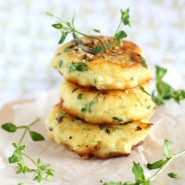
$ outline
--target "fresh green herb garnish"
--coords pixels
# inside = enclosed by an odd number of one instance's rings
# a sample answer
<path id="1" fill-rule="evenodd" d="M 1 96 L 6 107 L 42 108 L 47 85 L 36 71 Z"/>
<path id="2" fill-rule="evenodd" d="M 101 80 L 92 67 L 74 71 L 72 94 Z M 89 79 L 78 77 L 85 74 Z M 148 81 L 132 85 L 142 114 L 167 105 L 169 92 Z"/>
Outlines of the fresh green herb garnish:
<path id="1" fill-rule="evenodd" d="M 77 97 L 78 100 L 81 100 L 83 95 L 81 94 L 80 93 Z"/>
<path id="2" fill-rule="evenodd" d="M 78 63 L 72 62 L 69 67 L 69 72 L 79 71 L 82 72 L 89 70 L 88 69 L 87 65 L 85 63 L 79 62 Z"/>
<path id="3" fill-rule="evenodd" d="M 172 143 L 171 141 L 165 139 L 163 147 L 163 152 L 165 159 L 162 159 L 150 164 L 150 163 L 147 164 L 147 168 L 150 170 L 157 170 L 153 175 L 147 178 L 145 177 L 143 169 L 140 164 L 138 164 L 134 162 L 133 163 L 132 173 L 134 174 L 135 178 L 134 182 L 107 182 L 102 185 L 150 185 L 150 184 L 166 167 L 171 161 L 181 155 L 185 154 L 185 150 L 183 150 L 180 152 L 175 154 L 171 154 L 169 147 Z M 178 178 L 180 177 L 179 174 L 172 172 L 171 172 L 167 174 L 167 175 L 172 178 Z"/>
<path id="4" fill-rule="evenodd" d="M 33 179 L 39 183 L 45 180 L 49 180 L 54 174 L 54 170 L 50 168 L 50 165 L 48 164 L 43 164 L 42 165 L 40 157 L 37 161 L 34 161 L 29 155 L 25 153 L 25 145 L 21 145 L 22 142 L 27 132 L 29 132 L 29 134 L 32 140 L 35 141 L 42 141 L 45 139 L 44 138 L 41 134 L 31 130 L 31 127 L 39 121 L 41 120 L 39 118 L 35 120 L 35 121 L 28 125 L 16 126 L 15 124 L 11 123 L 6 123 L 2 125 L 2 129 L 6 130 L 8 132 L 15 132 L 19 129 L 24 129 L 24 131 L 18 143 L 12 143 L 12 144 L 15 149 L 12 155 L 8 159 L 10 164 L 11 163 L 16 163 L 17 167 L 16 165 L 17 169 L 16 174 L 20 173 L 24 174 L 29 173 L 33 173 Z M 35 167 L 35 168 L 30 167 L 26 165 L 26 163 L 25 158 L 29 160 Z"/>
<path id="5" fill-rule="evenodd" d="M 95 47 L 89 52 L 91 53 L 95 55 L 96 55 L 102 52 L 105 48 L 104 46 L 98 46 L 100 47 Z"/>
<path id="6" fill-rule="evenodd" d="M 38 117 L 38 119 L 34 121 L 34 122 L 29 125 L 16 126 L 15 124 L 11 123 L 5 123 L 2 125 L 2 129 L 6 130 L 8 132 L 15 132 L 19 129 L 24 129 L 24 131 L 23 135 L 20 140 L 19 143 L 19 145 L 22 141 L 26 133 L 29 132 L 30 136 L 31 137 L 33 141 L 40 141 L 44 140 L 44 138 L 41 134 L 34 131 L 31 131 L 31 127 L 37 122 L 41 120 Z"/>
<path id="7" fill-rule="evenodd" d="M 122 25 L 126 25 L 130 26 L 129 13 L 129 8 L 125 9 L 127 10 L 120 10 L 121 14 L 121 19 L 116 31 L 113 38 L 109 48 L 111 50 L 113 49 L 115 41 L 119 41 L 118 42 L 121 47 L 122 43 L 122 39 L 127 37 L 127 35 L 125 31 L 121 30 Z"/>
<path id="8" fill-rule="evenodd" d="M 62 35 L 59 41 L 59 44 L 63 43 L 65 40 L 68 34 L 72 34 L 72 35 L 74 39 L 78 39 L 79 35 L 94 39 L 99 41 L 101 45 L 101 46 L 96 47 L 91 50 L 91 53 L 95 55 L 102 52 L 106 49 L 111 50 L 113 50 L 115 42 L 117 41 L 121 47 L 122 43 L 122 39 L 126 37 L 127 37 L 127 35 L 125 31 L 121 30 L 121 29 L 123 25 L 130 26 L 129 13 L 129 8 L 125 9 L 127 10 L 120 10 L 121 14 L 121 19 L 119 24 L 113 37 L 112 41 L 110 41 L 105 37 L 102 39 L 99 38 L 94 36 L 85 34 L 77 30 L 74 24 L 75 17 L 74 15 L 71 21 L 72 22 L 65 21 L 55 16 L 51 13 L 48 13 L 49 16 L 53 16 L 57 19 L 57 23 L 56 23 L 52 25 L 55 29 L 59 29 L 60 30 Z M 98 33 L 102 32 L 98 29 L 93 29 L 94 32 Z"/>
<path id="9" fill-rule="evenodd" d="M 74 39 L 78 39 L 79 35 L 94 39 L 99 41 L 102 45 L 103 46 L 104 44 L 101 39 L 98 38 L 90 35 L 85 34 L 77 30 L 74 24 L 75 17 L 74 15 L 71 21 L 72 22 L 65 21 L 61 19 L 60 18 L 55 16 L 51 13 L 46 13 L 50 16 L 54 16 L 57 20 L 57 22 L 58 23 L 51 25 L 55 28 L 60 30 L 62 35 L 59 41 L 59 44 L 62 44 L 65 40 L 68 34 L 72 34 L 72 35 Z M 98 33 L 101 31 L 97 29 L 92 30 Z"/>
<path id="10" fill-rule="evenodd" d="M 180 103 L 181 100 L 185 99 L 185 90 L 174 90 L 170 85 L 163 81 L 163 78 L 167 72 L 167 69 L 161 67 L 157 65 L 156 68 L 156 84 L 157 94 L 156 96 L 156 91 L 153 91 L 152 94 L 153 101 L 159 106 L 163 105 L 165 100 L 173 99 L 178 103 Z"/>
<path id="11" fill-rule="evenodd" d="M 118 122 L 122 122 L 124 121 L 120 118 L 116 117 L 112 117 L 112 119 Z"/>
<path id="12" fill-rule="evenodd" d="M 92 112 L 92 108 L 93 102 L 92 100 L 91 102 L 87 103 L 84 108 L 81 109 L 82 114 L 83 113 L 87 113 L 85 112 L 91 113 Z"/>
<path id="13" fill-rule="evenodd" d="M 172 172 L 171 172 L 167 174 L 170 178 L 174 178 L 175 179 L 180 178 L 180 175 L 176 173 Z"/>

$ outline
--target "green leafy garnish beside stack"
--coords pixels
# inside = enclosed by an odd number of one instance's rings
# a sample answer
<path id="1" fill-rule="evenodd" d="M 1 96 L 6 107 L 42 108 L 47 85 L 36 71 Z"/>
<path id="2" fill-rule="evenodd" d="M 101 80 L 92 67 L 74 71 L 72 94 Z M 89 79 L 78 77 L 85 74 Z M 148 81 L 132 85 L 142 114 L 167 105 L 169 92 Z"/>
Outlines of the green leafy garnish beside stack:
<path id="1" fill-rule="evenodd" d="M 25 152 L 25 145 L 23 145 L 21 144 L 27 132 L 28 132 L 30 136 L 33 141 L 43 141 L 44 139 L 44 137 L 39 133 L 31 130 L 31 127 L 39 121 L 41 119 L 37 119 L 29 125 L 16 126 L 15 124 L 11 123 L 6 123 L 2 125 L 2 129 L 6 130 L 8 132 L 15 132 L 19 129 L 24 129 L 24 131 L 18 143 L 12 143 L 12 144 L 15 149 L 12 155 L 8 159 L 9 163 L 15 163 L 17 168 L 16 174 L 22 173 L 23 174 L 32 173 L 33 175 L 34 180 L 38 182 L 39 183 L 45 180 L 49 180 L 54 174 L 54 170 L 50 168 L 50 165 L 48 164 L 42 164 L 42 162 L 40 158 L 36 159 L 38 160 L 36 161 L 31 157 L 27 154 Z M 35 168 L 27 166 L 26 163 L 25 159 L 28 159 L 35 167 Z"/>
<path id="2" fill-rule="evenodd" d="M 157 65 L 156 68 L 156 90 L 153 91 L 152 96 L 153 99 L 155 103 L 159 106 L 163 105 L 165 100 L 173 99 L 178 103 L 180 103 L 181 100 L 185 99 L 185 90 L 174 90 L 170 85 L 163 81 L 163 78 L 167 72 L 167 69 L 161 67 Z"/>
<path id="3" fill-rule="evenodd" d="M 128 26 L 130 26 L 129 13 L 129 8 L 125 9 L 127 10 L 120 10 L 121 15 L 120 22 L 112 39 L 108 39 L 107 37 L 102 37 L 102 39 L 98 38 L 98 37 L 86 34 L 81 32 L 82 31 L 77 30 L 74 24 L 75 17 L 74 15 L 72 19 L 69 23 L 69 21 L 65 21 L 60 18 L 55 16 L 51 13 L 48 13 L 49 16 L 53 16 L 57 19 L 57 23 L 53 24 L 52 26 L 56 29 L 60 30 L 60 31 L 62 35 L 59 41 L 59 44 L 62 44 L 65 40 L 68 34 L 72 34 L 72 35 L 74 39 L 78 39 L 79 37 L 79 35 L 94 39 L 99 41 L 101 45 L 93 48 L 91 51 L 91 53 L 95 55 L 104 51 L 105 49 L 112 50 L 114 49 L 114 45 L 116 41 L 118 42 L 121 47 L 122 43 L 122 39 L 127 37 L 127 35 L 125 31 L 121 29 L 123 25 Z M 98 29 L 93 29 L 93 31 L 97 33 L 101 33 L 102 32 Z"/>
<path id="4" fill-rule="evenodd" d="M 171 154 L 169 147 L 172 143 L 171 141 L 165 139 L 163 147 L 163 151 L 164 159 L 161 159 L 153 163 L 148 163 L 147 166 L 148 170 L 157 170 L 153 175 L 147 178 L 146 177 L 144 173 L 144 171 L 141 165 L 134 162 L 133 163 L 132 173 L 134 174 L 135 178 L 136 179 L 132 182 L 106 182 L 102 185 L 150 185 L 152 181 L 154 181 L 157 176 L 164 170 L 171 161 L 177 157 L 182 155 L 185 154 L 185 150 L 183 150 L 180 152 L 175 154 Z M 180 176 L 180 175 L 174 172 L 169 172 L 167 175 L 171 178 L 179 178 Z"/>

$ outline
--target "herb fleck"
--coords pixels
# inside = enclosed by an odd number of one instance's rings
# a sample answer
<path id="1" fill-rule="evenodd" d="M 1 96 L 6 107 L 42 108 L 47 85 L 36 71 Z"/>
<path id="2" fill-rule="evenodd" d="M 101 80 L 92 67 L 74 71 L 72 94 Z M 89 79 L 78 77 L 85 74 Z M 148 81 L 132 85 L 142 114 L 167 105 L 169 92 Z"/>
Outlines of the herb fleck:
<path id="1" fill-rule="evenodd" d="M 92 108 L 93 102 L 92 100 L 91 102 L 87 103 L 81 110 L 82 113 L 87 113 L 85 112 L 91 113 L 92 112 Z"/>
<path id="2" fill-rule="evenodd" d="M 58 63 L 58 67 L 61 68 L 63 64 L 63 61 L 61 59 Z"/>
<path id="3" fill-rule="evenodd" d="M 81 94 L 80 93 L 77 97 L 78 100 L 81 100 L 83 95 Z"/>
<path id="4" fill-rule="evenodd" d="M 69 67 L 69 72 L 79 71 L 82 72 L 89 70 L 88 69 L 87 65 L 85 63 L 79 62 L 78 63 L 72 62 Z"/>
<path id="5" fill-rule="evenodd" d="M 64 115 L 57 117 L 56 116 L 56 120 L 59 122 L 57 123 L 61 123 L 63 121 Z"/>
<path id="6" fill-rule="evenodd" d="M 141 63 L 143 67 L 147 69 L 148 67 L 145 59 L 141 57 L 140 60 Z"/>
<path id="7" fill-rule="evenodd" d="M 112 117 L 113 120 L 118 122 L 122 122 L 124 121 L 120 118 L 116 117 Z"/>
<path id="8" fill-rule="evenodd" d="M 97 81 L 94 77 L 93 79 L 94 85 L 95 83 L 96 85 Z"/>

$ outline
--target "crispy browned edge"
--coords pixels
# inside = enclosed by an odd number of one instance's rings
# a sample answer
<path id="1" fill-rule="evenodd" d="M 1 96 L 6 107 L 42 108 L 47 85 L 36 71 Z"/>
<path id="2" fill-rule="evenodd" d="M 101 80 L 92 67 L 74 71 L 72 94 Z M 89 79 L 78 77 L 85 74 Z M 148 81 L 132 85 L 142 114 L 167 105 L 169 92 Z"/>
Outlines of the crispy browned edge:
<path id="1" fill-rule="evenodd" d="M 91 59 L 93 60 L 88 60 L 88 63 L 92 63 L 98 61 L 104 60 L 104 55 L 105 56 L 110 55 L 121 55 L 125 53 L 126 53 L 129 55 L 134 57 L 135 61 L 132 66 L 141 66 L 141 61 L 140 63 L 141 56 L 143 59 L 142 52 L 142 51 L 140 47 L 134 43 L 130 41 L 126 40 L 122 40 L 122 46 L 119 45 L 117 41 L 114 43 L 115 49 L 111 51 L 112 50 L 105 50 L 97 55 L 96 55 Z M 110 60 L 105 60 L 107 62 L 111 64 L 118 65 L 125 68 L 130 68 L 131 66 L 129 67 L 122 63 L 123 64 L 118 64 L 110 62 Z M 93 41 L 93 39 L 85 37 L 83 37 L 79 38 L 84 41 L 88 40 Z M 88 44 L 88 46 L 95 47 L 101 45 L 99 42 L 96 46 L 94 42 L 91 43 L 93 44 Z M 68 52 L 69 58 L 71 54 L 72 56 L 72 57 L 76 54 L 72 52 Z M 104 39 L 106 37 L 104 36 L 95 36 L 100 39 Z M 65 45 L 61 45 L 63 46 L 59 46 L 59 48 L 61 47 L 63 48 L 62 51 L 65 49 Z M 107 37 L 108 39 L 112 39 L 114 37 Z M 84 44 L 86 45 L 86 41 Z"/>
<path id="2" fill-rule="evenodd" d="M 70 86 L 71 87 L 73 85 L 77 86 L 73 89 L 79 89 L 84 92 L 86 93 L 90 92 L 91 93 L 104 93 L 105 95 L 111 93 L 109 92 L 114 92 L 118 91 L 123 92 L 127 90 L 129 91 L 130 90 L 134 88 L 122 89 L 119 90 L 119 89 L 114 90 L 116 89 L 111 90 L 110 88 L 107 92 L 107 90 L 98 90 L 96 87 L 92 86 L 81 86 L 78 84 L 74 82 L 68 81 L 67 82 Z M 149 86 L 150 81 L 144 81 L 143 83 L 137 86 L 136 87 L 136 88 L 141 87 Z"/>
<path id="3" fill-rule="evenodd" d="M 63 108 L 63 111 L 72 116 L 77 117 L 83 120 L 92 124 L 101 124 L 113 125 L 117 125 L 120 123 L 113 120 L 110 121 L 109 119 L 104 119 L 106 120 L 100 119 L 102 120 L 97 120 L 97 122 L 95 123 L 93 121 L 89 120 L 87 121 L 83 115 L 83 114 L 78 113 L 75 111 L 73 111 L 67 108 Z M 131 120 L 127 122 L 137 121 L 135 122 L 142 120 L 140 119 L 136 120 Z M 146 118 L 141 118 L 144 119 L 149 117 L 144 117 Z M 151 111 L 154 112 L 154 110 Z"/>
<path id="4" fill-rule="evenodd" d="M 87 150 L 82 152 L 78 152 L 78 151 L 72 149 L 69 145 L 65 144 L 62 144 L 65 146 L 70 150 L 76 153 L 80 156 L 82 157 L 89 158 L 93 157 L 104 160 L 109 158 L 120 157 L 126 157 L 131 153 L 117 152 L 113 152 L 103 155 L 97 155 L 96 152 L 97 150 L 98 152 L 99 148 L 98 144 L 92 147 L 87 147 Z M 54 109 L 59 109 L 63 110 L 62 104 L 60 103 L 59 103 L 55 105 Z M 138 142 L 135 146 L 134 144 L 132 147 L 132 150 L 136 149 L 135 148 L 143 143 L 143 141 Z M 140 122 L 141 125 L 142 123 L 145 127 L 149 128 L 153 125 L 151 124 L 149 124 Z M 139 128 L 138 131 L 140 130 Z"/>
<path id="5" fill-rule="evenodd" d="M 103 55 L 117 54 L 115 53 L 110 52 L 112 51 L 108 51 L 108 53 L 101 53 L 96 56 L 93 57 L 93 59 L 87 62 L 87 66 L 88 65 L 91 63 L 95 63 L 96 62 L 102 64 L 101 60 L 102 60 L 112 66 L 118 66 L 125 69 L 123 70 L 126 70 L 132 68 L 137 68 L 144 67 L 141 65 L 140 58 L 142 57 L 141 52 L 142 52 L 140 47 L 134 43 L 130 41 L 124 40 L 122 41 L 123 45 L 120 47 L 117 42 L 115 42 L 115 46 L 118 46 L 118 52 L 124 53 L 125 52 L 129 54 L 131 56 L 135 56 L 133 57 L 137 59 L 135 61 L 131 66 L 127 66 L 123 64 L 112 63 L 111 61 L 107 60 L 105 60 L 104 59 Z M 66 79 L 71 82 L 81 85 L 85 86 L 86 87 L 90 87 L 90 85 L 81 84 L 77 79 L 69 76 Z M 151 80 L 151 76 L 146 79 L 140 80 L 138 83 L 138 85 L 140 85 Z M 100 88 L 103 90 L 119 90 L 123 89 L 123 88 Z M 131 86 L 128 84 L 125 86 L 124 86 L 124 89 L 130 88 L 133 88 L 133 86 Z M 58 72 L 62 75 L 63 75 L 61 71 L 57 67 Z M 96 36 L 99 38 L 104 38 L 104 36 Z M 85 37 L 80 38 L 83 40 L 84 38 Z M 113 37 L 109 37 L 107 38 L 111 38 Z M 70 53 L 69 54 L 70 56 Z"/>
<path id="6" fill-rule="evenodd" d="M 130 153 L 118 152 L 111 152 L 107 154 L 103 155 L 98 155 L 97 156 L 96 151 L 98 151 L 99 148 L 98 145 L 93 146 L 95 147 L 90 147 L 86 149 L 88 150 L 81 152 L 79 152 L 74 150 L 69 146 L 65 144 L 63 145 L 67 146 L 65 147 L 72 151 L 78 154 L 80 157 L 91 158 L 95 157 L 95 158 L 104 160 L 106 159 L 120 157 L 126 157 L 130 155 Z M 142 141 L 139 142 L 135 145 L 132 146 L 132 150 L 133 150 L 138 146 L 139 146 L 144 142 Z"/>
<path id="7" fill-rule="evenodd" d="M 76 85 L 77 86 L 73 89 L 79 89 L 83 92 L 86 93 L 90 92 L 91 93 L 105 93 L 105 95 L 109 94 L 111 91 L 98 90 L 94 87 L 90 87 L 90 88 L 80 86 L 77 84 L 72 83 L 72 84 L 68 84 L 70 85 L 74 85 L 73 84 Z M 94 123 L 93 121 L 87 120 L 85 119 L 83 114 L 79 113 L 76 111 L 69 109 L 65 107 L 63 107 L 63 111 L 75 117 L 77 117 L 81 119 L 89 122 L 90 123 Z M 95 123 L 98 124 L 105 124 L 116 125 L 120 123 L 113 120 L 110 121 L 109 119 L 105 119 L 103 120 L 99 120 Z M 143 117 L 141 118 L 136 120 L 135 118 L 133 121 L 133 119 L 128 122 L 135 121 L 139 121 L 144 118 Z M 150 115 L 154 112 L 155 108 L 155 106 L 153 110 L 151 110 L 151 114 Z M 61 97 L 61 102 L 65 102 L 64 101 Z M 147 85 L 148 82 L 147 82 L 142 85 Z M 117 91 L 112 91 L 115 92 Z M 129 90 L 128 88 L 127 90 Z"/>

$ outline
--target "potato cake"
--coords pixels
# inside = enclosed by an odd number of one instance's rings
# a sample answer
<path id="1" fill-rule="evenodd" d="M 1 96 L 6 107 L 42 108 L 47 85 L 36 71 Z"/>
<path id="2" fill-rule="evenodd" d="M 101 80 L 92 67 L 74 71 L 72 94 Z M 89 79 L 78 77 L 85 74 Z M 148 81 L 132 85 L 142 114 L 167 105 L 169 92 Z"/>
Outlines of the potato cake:
<path id="1" fill-rule="evenodd" d="M 47 118 L 45 123 L 50 137 L 54 139 L 57 144 L 63 144 L 67 146 L 71 150 L 75 152 L 81 156 L 92 156 L 103 159 L 114 157 L 123 156 L 127 156 L 135 146 L 141 144 L 144 139 L 147 135 L 152 125 L 148 123 L 137 122 L 133 122 L 121 125 L 106 125 L 90 124 L 78 118 L 69 115 L 63 112 L 62 104 L 57 104 Z"/>
<path id="2" fill-rule="evenodd" d="M 132 121 L 136 121 L 144 119 L 150 117 L 154 110 L 155 106 L 150 95 L 143 91 L 141 87 L 125 90 L 113 91 L 115 90 L 109 91 L 105 91 L 101 90 L 101 91 L 94 88 L 85 88 L 72 83 L 66 81 L 61 84 L 60 95 L 61 100 L 63 104 L 64 109 L 67 113 L 85 120 L 86 121 L 91 123 L 104 124 L 104 123 L 109 124 L 118 124 Z"/>
<path id="3" fill-rule="evenodd" d="M 106 49 L 102 52 L 98 54 L 94 54 L 94 48 L 101 45 L 100 41 L 91 38 L 83 37 L 79 39 L 72 41 L 60 46 L 57 50 L 52 60 L 51 64 L 55 68 L 63 75 L 66 80 L 76 83 L 82 86 L 88 87 L 93 86 L 100 90 L 118 90 L 132 88 L 142 84 L 150 80 L 151 78 L 151 73 L 149 65 L 146 62 L 140 47 L 132 42 L 124 40 L 122 42 L 122 46 L 119 46 L 117 42 L 116 42 L 113 50 Z M 105 38 L 109 43 L 112 38 L 110 37 L 102 37 L 100 36 L 96 38 L 103 40 L 101 41 L 105 43 Z"/>

